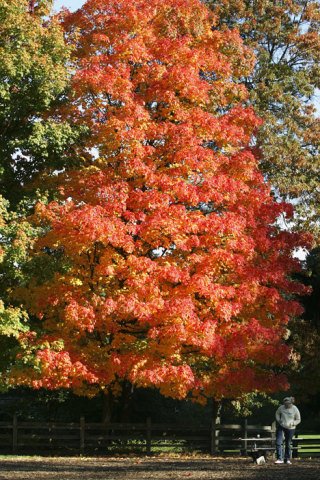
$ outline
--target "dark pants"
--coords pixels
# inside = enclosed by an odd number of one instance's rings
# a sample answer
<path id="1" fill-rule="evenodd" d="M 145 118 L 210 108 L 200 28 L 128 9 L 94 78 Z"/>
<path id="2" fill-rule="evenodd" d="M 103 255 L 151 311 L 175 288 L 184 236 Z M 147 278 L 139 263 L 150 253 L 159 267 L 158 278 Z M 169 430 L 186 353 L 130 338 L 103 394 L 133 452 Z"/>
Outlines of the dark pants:
<path id="1" fill-rule="evenodd" d="M 291 456 L 291 442 L 293 437 L 295 433 L 295 429 L 290 429 L 284 428 L 278 424 L 276 434 L 276 449 L 277 459 L 283 460 L 285 461 L 290 460 Z M 285 442 L 285 446 L 284 457 L 283 454 L 283 438 L 284 437 Z"/>

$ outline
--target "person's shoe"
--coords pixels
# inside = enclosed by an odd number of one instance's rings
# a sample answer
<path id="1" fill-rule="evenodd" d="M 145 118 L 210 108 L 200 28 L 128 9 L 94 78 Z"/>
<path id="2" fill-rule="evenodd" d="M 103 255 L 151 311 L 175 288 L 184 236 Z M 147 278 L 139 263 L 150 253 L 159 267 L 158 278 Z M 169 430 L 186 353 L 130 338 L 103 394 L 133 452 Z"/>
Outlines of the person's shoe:
<path id="1" fill-rule="evenodd" d="M 278 458 L 275 462 L 275 464 L 282 464 L 285 462 L 283 460 L 279 459 Z"/>
<path id="2" fill-rule="evenodd" d="M 286 460 L 285 463 L 287 464 L 291 464 L 293 463 L 289 460 Z"/>

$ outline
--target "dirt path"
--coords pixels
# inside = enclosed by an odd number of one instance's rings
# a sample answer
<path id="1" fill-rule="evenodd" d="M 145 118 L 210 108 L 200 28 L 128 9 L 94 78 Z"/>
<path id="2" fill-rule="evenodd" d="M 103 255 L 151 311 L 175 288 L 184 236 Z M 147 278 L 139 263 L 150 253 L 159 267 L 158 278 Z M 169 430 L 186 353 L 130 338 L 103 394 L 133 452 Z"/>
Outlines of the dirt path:
<path id="1" fill-rule="evenodd" d="M 96 480 L 100 479 L 109 480 L 137 480 L 146 479 L 155 480 L 174 479 L 199 480 L 215 480 L 219 479 L 242 480 L 320 480 L 320 459 L 306 460 L 295 460 L 293 465 L 274 465 L 271 461 L 261 466 L 252 463 L 250 459 L 241 458 L 182 457 L 178 458 L 164 457 L 153 457 L 115 458 L 99 457 L 67 458 L 59 457 L 55 458 L 41 457 L 0 457 L 0 480 Z"/>

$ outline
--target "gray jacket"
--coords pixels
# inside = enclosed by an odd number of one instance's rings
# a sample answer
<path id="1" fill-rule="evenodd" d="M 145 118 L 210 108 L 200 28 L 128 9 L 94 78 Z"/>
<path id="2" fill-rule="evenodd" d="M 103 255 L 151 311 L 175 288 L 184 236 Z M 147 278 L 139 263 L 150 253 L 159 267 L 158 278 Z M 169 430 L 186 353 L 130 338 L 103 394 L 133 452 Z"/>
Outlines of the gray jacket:
<path id="1" fill-rule="evenodd" d="M 276 412 L 276 419 L 279 424 L 284 428 L 289 429 L 293 429 L 301 422 L 301 418 L 300 413 L 298 409 L 295 405 L 291 405 L 290 408 L 285 408 L 285 406 L 281 405 Z"/>

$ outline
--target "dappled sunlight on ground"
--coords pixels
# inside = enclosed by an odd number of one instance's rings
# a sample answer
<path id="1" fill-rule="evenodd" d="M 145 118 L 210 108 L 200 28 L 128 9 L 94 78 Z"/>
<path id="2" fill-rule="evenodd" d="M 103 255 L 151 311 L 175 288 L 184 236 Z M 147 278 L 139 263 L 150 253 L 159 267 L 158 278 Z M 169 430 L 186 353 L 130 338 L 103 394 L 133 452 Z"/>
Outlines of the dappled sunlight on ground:
<path id="1" fill-rule="evenodd" d="M 226 479 L 239 480 L 255 479 L 264 480 L 273 480 L 277 478 L 284 480 L 319 480 L 320 464 L 320 459 L 296 459 L 292 465 L 274 465 L 272 460 L 263 465 L 259 466 L 255 464 L 248 458 L 239 457 L 227 458 L 212 458 L 208 456 L 188 456 L 172 457 L 168 456 L 154 457 L 83 457 L 79 458 L 73 457 L 19 457 L 9 456 L 0 458 L 0 480 L 25 480 L 29 479 L 40 480 L 49 480 L 53 479 L 66 480 L 124 480 L 152 479 L 161 480 L 175 478 L 184 478 L 192 480 Z"/>

